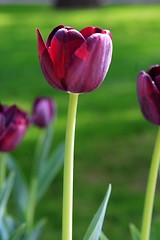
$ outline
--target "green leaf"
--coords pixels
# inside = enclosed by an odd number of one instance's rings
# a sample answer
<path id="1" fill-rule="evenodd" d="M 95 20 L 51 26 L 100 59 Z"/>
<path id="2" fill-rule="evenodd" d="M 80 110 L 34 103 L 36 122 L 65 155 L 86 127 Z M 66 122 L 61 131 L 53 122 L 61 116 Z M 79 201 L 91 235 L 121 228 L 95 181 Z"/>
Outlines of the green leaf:
<path id="1" fill-rule="evenodd" d="M 15 177 L 13 173 L 12 172 L 4 183 L 0 192 L 0 222 L 1 222 L 4 212 L 5 212 L 8 200 L 13 187 L 14 181 L 14 177 Z"/>
<path id="2" fill-rule="evenodd" d="M 108 190 L 104 199 L 98 210 L 91 223 L 83 239 L 84 240 L 98 240 L 101 234 L 103 223 L 106 211 L 107 206 L 109 199 L 111 191 L 111 185 L 109 185 Z"/>
<path id="3" fill-rule="evenodd" d="M 109 240 L 102 231 L 101 233 L 100 238 L 100 240 Z"/>
<path id="4" fill-rule="evenodd" d="M 16 223 L 12 216 L 9 215 L 5 213 L 3 216 L 3 217 L 0 222 L 0 239 L 9 239 L 9 237 L 14 228 L 15 228 L 16 224 Z"/>
<path id="5" fill-rule="evenodd" d="M 22 235 L 24 235 L 26 227 L 26 224 L 21 224 L 20 226 L 16 228 L 16 229 L 11 235 L 8 239 L 9 240 L 13 240 L 22 239 Z"/>
<path id="6" fill-rule="evenodd" d="M 43 170 L 46 163 L 47 158 L 48 160 L 49 150 L 50 150 L 53 138 L 53 129 L 52 124 L 48 126 L 48 128 L 43 129 L 42 128 L 41 133 L 37 142 L 37 144 L 35 152 L 35 162 L 33 170 L 33 175 L 40 175 L 43 171 Z"/>
<path id="7" fill-rule="evenodd" d="M 17 209 L 17 214 L 18 212 L 21 218 L 22 216 L 22 219 L 24 215 L 27 207 L 29 195 L 28 197 L 28 187 L 24 177 L 21 171 L 13 158 L 14 157 L 12 157 L 8 155 L 7 159 L 7 163 L 10 170 L 15 173 L 15 177 L 14 194 L 15 202 Z"/>
<path id="8" fill-rule="evenodd" d="M 150 239 L 153 240 L 155 240 L 160 239 L 160 219 L 159 218 L 157 219 L 154 221 L 153 220 L 152 226 Z"/>
<path id="9" fill-rule="evenodd" d="M 29 237 L 28 236 L 26 240 L 37 240 L 41 233 L 42 233 L 44 225 L 45 225 L 46 221 L 47 220 L 43 219 L 39 221 L 38 224 L 37 224 L 32 232 Z"/>
<path id="10" fill-rule="evenodd" d="M 64 144 L 61 144 L 58 148 L 51 156 L 49 160 L 46 164 L 45 168 L 44 168 L 39 180 L 38 187 L 38 199 L 39 201 L 47 190 L 49 186 L 60 170 L 63 164 L 64 158 Z"/>
<path id="11" fill-rule="evenodd" d="M 132 239 L 133 240 L 140 240 L 140 232 L 139 231 L 134 224 L 130 224 L 130 228 Z"/>

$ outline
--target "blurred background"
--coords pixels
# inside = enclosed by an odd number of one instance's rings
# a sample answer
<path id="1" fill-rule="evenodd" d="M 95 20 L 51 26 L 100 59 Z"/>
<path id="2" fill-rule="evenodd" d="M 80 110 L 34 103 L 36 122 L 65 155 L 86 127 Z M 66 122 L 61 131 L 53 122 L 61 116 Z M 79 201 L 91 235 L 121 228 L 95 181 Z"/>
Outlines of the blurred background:
<path id="1" fill-rule="evenodd" d="M 53 28 L 60 24 L 69 25 L 79 30 L 87 26 L 97 26 L 111 31 L 113 36 L 113 57 L 111 66 L 104 82 L 99 89 L 94 92 L 80 96 L 78 109 L 75 151 L 74 197 L 74 239 L 81 240 L 92 218 L 103 198 L 109 183 L 112 183 L 112 192 L 108 207 L 103 230 L 110 239 L 131 239 L 129 228 L 129 224 L 133 223 L 140 229 L 145 191 L 150 162 L 157 132 L 157 127 L 149 123 L 142 117 L 137 99 L 136 86 L 136 80 L 138 73 L 142 70 L 147 70 L 152 64 L 160 64 L 160 8 L 159 1 L 147 0 L 131 1 L 119 0 L 107 0 L 102 2 L 98 0 L 60 0 L 56 2 L 37 0 L 32 1 L 0 0 L 0 97 L 0 101 L 4 104 L 16 104 L 31 112 L 33 99 L 38 96 L 44 96 L 53 97 L 57 103 L 58 113 L 55 129 L 53 147 L 55 147 L 64 140 L 68 100 L 68 95 L 51 88 L 42 75 L 37 55 L 37 43 L 35 30 L 38 26 L 45 40 Z M 37 209 L 37 218 L 44 216 L 48 219 L 45 230 L 42 236 L 42 240 L 61 239 L 61 216 L 62 194 L 62 183 L 63 171 L 61 171 Z M 31 127 L 21 145 L 13 153 L 28 179 L 30 174 L 34 149 L 40 130 Z M 160 195 L 157 187 L 154 216 L 154 222 L 159 221 L 158 217 L 160 213 L 159 206 Z"/>

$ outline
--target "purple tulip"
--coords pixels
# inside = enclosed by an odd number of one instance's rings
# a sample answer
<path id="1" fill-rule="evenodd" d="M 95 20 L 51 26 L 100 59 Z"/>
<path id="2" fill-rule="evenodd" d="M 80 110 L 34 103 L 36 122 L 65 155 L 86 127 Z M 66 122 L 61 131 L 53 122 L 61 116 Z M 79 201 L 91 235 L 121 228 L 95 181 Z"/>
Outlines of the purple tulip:
<path id="1" fill-rule="evenodd" d="M 21 110 L 16 106 L 14 105 L 10 107 L 6 106 L 0 105 L 0 151 L 3 152 L 9 152 L 15 149 L 19 144 L 22 140 L 28 127 L 29 123 L 28 118 L 26 112 L 25 112 Z"/>
<path id="2" fill-rule="evenodd" d="M 45 77 L 51 86 L 57 89 L 68 92 L 77 93 L 83 93 L 92 91 L 99 87 L 103 81 L 108 70 L 111 61 L 112 53 L 112 42 L 111 33 L 107 30 L 103 30 L 99 28 L 95 27 L 87 27 L 81 30 L 80 32 L 75 29 L 71 27 L 65 27 L 61 25 L 52 30 L 45 44 L 40 33 L 37 28 L 38 44 L 38 48 L 39 58 L 42 70 Z"/>
<path id="3" fill-rule="evenodd" d="M 56 108 L 55 103 L 51 98 L 39 97 L 36 99 L 35 99 L 33 107 L 32 120 L 32 122 L 36 125 L 41 128 L 44 128 L 48 126 L 53 120 L 55 116 L 56 112 Z"/>
<path id="4" fill-rule="evenodd" d="M 160 125 L 160 65 L 153 65 L 155 66 L 151 66 L 147 72 L 142 71 L 139 75 L 138 77 L 137 86 L 138 96 L 141 109 L 142 112 L 145 118 L 149 121 L 155 124 Z"/>

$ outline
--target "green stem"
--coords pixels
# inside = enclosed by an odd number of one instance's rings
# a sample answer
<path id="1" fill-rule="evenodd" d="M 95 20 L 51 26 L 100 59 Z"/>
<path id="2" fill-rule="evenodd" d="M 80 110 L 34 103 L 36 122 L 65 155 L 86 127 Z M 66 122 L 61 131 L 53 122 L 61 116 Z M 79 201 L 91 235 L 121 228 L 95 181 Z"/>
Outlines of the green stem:
<path id="1" fill-rule="evenodd" d="M 37 184 L 37 178 L 35 177 L 33 177 L 31 183 L 29 195 L 29 199 L 27 213 L 27 226 L 29 233 L 32 230 L 34 222 L 34 216 L 36 205 Z"/>
<path id="2" fill-rule="evenodd" d="M 63 205 L 62 226 L 62 240 L 72 240 L 72 222 L 73 202 L 73 178 L 74 158 L 74 139 L 75 135 L 76 115 L 78 99 L 78 94 L 74 94 L 70 93 L 69 96 L 69 102 L 68 113 L 66 131 L 65 151 L 64 162 L 64 170 L 63 191 Z"/>
<path id="3" fill-rule="evenodd" d="M 160 129 L 159 127 L 158 134 L 154 150 L 151 163 L 148 181 L 148 185 L 147 186 L 145 202 L 143 216 L 142 223 L 141 236 L 141 240 L 149 240 L 150 238 L 151 223 L 152 217 L 153 208 L 155 193 L 156 185 L 158 174 L 160 159 Z"/>
<path id="4" fill-rule="evenodd" d="M 6 172 L 6 155 L 2 153 L 0 156 L 0 189 L 1 189 L 5 180 Z"/>

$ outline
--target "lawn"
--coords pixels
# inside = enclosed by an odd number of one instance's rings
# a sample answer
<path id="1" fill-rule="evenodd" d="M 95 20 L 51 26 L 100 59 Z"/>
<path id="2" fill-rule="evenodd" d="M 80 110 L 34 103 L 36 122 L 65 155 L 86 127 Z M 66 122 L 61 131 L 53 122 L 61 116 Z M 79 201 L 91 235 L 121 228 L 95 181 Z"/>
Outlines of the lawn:
<path id="1" fill-rule="evenodd" d="M 146 184 L 150 161 L 157 131 L 157 127 L 144 120 L 139 109 L 136 91 L 136 77 L 141 70 L 146 70 L 151 65 L 160 63 L 160 5 L 145 5 L 141 6 L 108 6 L 97 9 L 65 10 L 58 10 L 45 6 L 0 6 L 0 51 L 1 55 L 0 62 L 0 74 L 1 78 L 0 101 L 6 104 L 11 104 L 15 103 L 31 112 L 32 101 L 37 96 L 51 96 L 57 101 L 58 113 L 55 129 L 55 134 L 53 147 L 64 141 L 67 109 L 68 95 L 51 88 L 44 79 L 40 69 L 37 54 L 37 47 L 35 30 L 37 26 L 40 29 L 45 39 L 54 26 L 61 24 L 69 25 L 79 29 L 89 25 L 110 29 L 113 35 L 113 41 L 114 47 L 112 63 L 106 79 L 100 88 L 94 92 L 80 96 L 79 103 L 77 121 L 75 155 L 74 196 L 74 240 L 81 240 L 93 215 L 97 209 L 105 193 L 109 183 L 112 183 L 112 192 L 104 225 L 104 231 L 110 240 L 118 239 L 123 240 L 131 239 L 128 225 L 133 222 L 140 228 Z M 37 211 L 37 217 L 47 216 L 48 220 L 41 240 L 61 240 L 61 214 L 62 192 L 62 170 L 44 199 L 39 205 Z M 40 131 L 32 127 L 28 132 L 22 144 L 13 153 L 28 177 L 32 164 L 32 157 L 36 140 Z M 155 205 L 154 218 L 155 222 L 159 213 L 160 215 L 158 200 L 158 190 Z"/>

